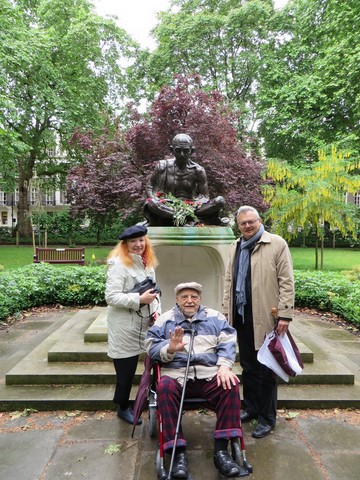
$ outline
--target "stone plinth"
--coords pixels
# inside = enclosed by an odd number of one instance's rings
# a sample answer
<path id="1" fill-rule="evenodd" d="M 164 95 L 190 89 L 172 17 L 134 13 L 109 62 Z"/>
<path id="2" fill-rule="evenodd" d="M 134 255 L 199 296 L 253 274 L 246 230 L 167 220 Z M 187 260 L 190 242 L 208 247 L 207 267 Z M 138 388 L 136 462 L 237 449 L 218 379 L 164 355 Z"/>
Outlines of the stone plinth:
<path id="1" fill-rule="evenodd" d="M 204 289 L 202 299 L 202 303 L 216 309 L 221 310 L 224 280 L 228 257 L 229 246 L 235 239 L 232 229 L 228 227 L 207 227 L 148 227 L 148 234 L 159 261 L 159 265 L 156 274 L 158 283 L 162 290 L 162 312 L 174 306 L 174 287 L 179 283 L 190 281 L 195 281 L 203 285 Z"/>

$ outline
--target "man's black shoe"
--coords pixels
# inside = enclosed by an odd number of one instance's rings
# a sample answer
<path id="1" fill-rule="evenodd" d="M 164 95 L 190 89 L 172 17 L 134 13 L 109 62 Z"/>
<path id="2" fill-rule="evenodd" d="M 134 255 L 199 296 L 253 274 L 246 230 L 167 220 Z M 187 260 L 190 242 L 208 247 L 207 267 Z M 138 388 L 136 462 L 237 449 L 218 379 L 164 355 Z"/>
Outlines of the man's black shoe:
<path id="1" fill-rule="evenodd" d="M 215 466 L 220 472 L 223 476 L 230 477 L 234 477 L 240 475 L 240 468 L 238 464 L 234 461 L 230 454 L 227 450 L 222 450 L 217 452 L 214 456 L 214 462 Z"/>
<path id="2" fill-rule="evenodd" d="M 270 434 L 274 427 L 266 424 L 263 424 L 259 423 L 256 427 L 252 433 L 252 436 L 257 439 L 262 438 Z"/>
<path id="3" fill-rule="evenodd" d="M 243 423 L 250 422 L 252 420 L 257 418 L 257 416 L 249 414 L 247 411 L 243 410 L 242 410 L 240 414 L 241 422 Z"/>
<path id="4" fill-rule="evenodd" d="M 188 461 L 185 452 L 180 452 L 175 454 L 173 466 L 172 471 L 172 477 L 175 478 L 180 478 L 178 479 L 184 478 L 184 479 L 188 478 Z"/>

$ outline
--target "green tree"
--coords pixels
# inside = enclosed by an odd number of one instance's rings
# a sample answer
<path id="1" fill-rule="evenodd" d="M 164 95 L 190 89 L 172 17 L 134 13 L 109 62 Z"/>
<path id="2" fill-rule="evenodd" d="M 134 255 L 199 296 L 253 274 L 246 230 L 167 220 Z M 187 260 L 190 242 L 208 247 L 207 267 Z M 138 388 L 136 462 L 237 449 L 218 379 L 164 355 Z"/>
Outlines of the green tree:
<path id="1" fill-rule="evenodd" d="M 264 141 L 266 156 L 285 159 L 292 163 L 301 163 L 305 159 L 316 162 L 318 145 L 335 144 L 339 149 L 359 151 L 360 125 L 358 120 L 360 112 L 360 84 L 358 80 L 360 75 L 360 31 L 359 27 L 360 5 L 359 0 L 348 0 L 343 2 L 336 0 L 291 0 L 285 8 L 272 17 L 268 40 L 262 47 L 262 64 L 257 98 L 258 102 L 257 108 L 260 119 L 259 132 Z"/>
<path id="2" fill-rule="evenodd" d="M 146 65 L 146 72 L 152 95 L 165 84 L 171 85 L 174 73 L 187 76 L 199 73 L 202 80 L 202 87 L 208 90 L 218 90 L 231 104 L 233 109 L 240 112 L 238 129 L 242 133 L 253 129 L 256 119 L 252 106 L 254 101 L 254 90 L 261 59 L 259 54 L 260 46 L 266 40 L 268 33 L 268 20 L 273 12 L 273 2 L 269 0 L 253 0 L 249 1 L 229 0 L 172 0 L 173 9 L 159 14 L 159 22 L 153 33 L 158 43 L 158 48 L 150 55 Z"/>
<path id="3" fill-rule="evenodd" d="M 358 209 L 354 204 L 345 202 L 345 193 L 356 193 L 360 188 L 360 175 L 356 174 L 359 168 L 359 159 L 352 160 L 349 154 L 343 154 L 332 147 L 331 155 L 326 154 L 324 150 L 320 151 L 318 161 L 306 168 L 297 167 L 282 161 L 272 159 L 268 161 L 266 177 L 273 182 L 263 187 L 264 198 L 271 204 L 265 218 L 271 222 L 273 231 L 289 239 L 297 237 L 299 228 L 307 232 L 312 228 L 316 233 L 317 240 L 315 251 L 315 269 L 318 269 L 318 246 L 319 240 L 321 245 L 321 260 L 320 267 L 323 267 L 323 251 L 324 223 L 328 222 L 331 230 L 338 229 L 343 236 L 352 235 L 355 239 L 359 233 L 359 227 L 360 221 Z"/>
<path id="4" fill-rule="evenodd" d="M 18 223 L 20 234 L 29 234 L 31 226 L 29 219 L 29 186 L 35 170 L 39 178 L 67 172 L 68 163 L 52 163 L 46 151 L 58 139 L 62 147 L 66 149 L 67 141 L 75 127 L 96 129 L 104 112 L 109 112 L 126 94 L 126 72 L 120 65 L 120 59 L 131 59 L 136 53 L 136 45 L 124 31 L 118 28 L 112 20 L 106 20 L 95 14 L 93 5 L 86 0 L 2 0 L 0 7 L 0 139 L 0 174 L 3 186 L 11 192 L 17 180 L 19 187 Z"/>

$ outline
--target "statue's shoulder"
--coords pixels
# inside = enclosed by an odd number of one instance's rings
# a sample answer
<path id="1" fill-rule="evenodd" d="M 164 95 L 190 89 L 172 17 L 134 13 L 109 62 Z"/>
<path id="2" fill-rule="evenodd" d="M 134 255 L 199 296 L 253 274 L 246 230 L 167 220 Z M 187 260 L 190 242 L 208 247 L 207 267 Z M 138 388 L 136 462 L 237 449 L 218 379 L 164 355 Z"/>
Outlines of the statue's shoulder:
<path id="1" fill-rule="evenodd" d="M 161 171 L 163 171 L 174 166 L 175 159 L 173 158 L 169 158 L 171 159 L 163 159 L 157 162 L 157 169 Z"/>
<path id="2" fill-rule="evenodd" d="M 190 163 L 191 168 L 195 169 L 197 172 L 202 174 L 205 173 L 205 168 L 203 167 L 199 164 L 191 160 L 191 165 Z"/>

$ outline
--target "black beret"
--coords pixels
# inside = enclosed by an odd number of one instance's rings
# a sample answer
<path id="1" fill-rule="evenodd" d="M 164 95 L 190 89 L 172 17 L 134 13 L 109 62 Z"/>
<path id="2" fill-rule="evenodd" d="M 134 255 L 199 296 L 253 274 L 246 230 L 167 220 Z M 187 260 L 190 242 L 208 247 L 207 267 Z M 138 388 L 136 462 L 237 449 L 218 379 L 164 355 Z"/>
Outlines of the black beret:
<path id="1" fill-rule="evenodd" d="M 127 240 L 133 238 L 141 237 L 146 235 L 147 233 L 147 229 L 145 226 L 141 225 L 135 225 L 125 229 L 119 236 L 119 240 Z"/>

